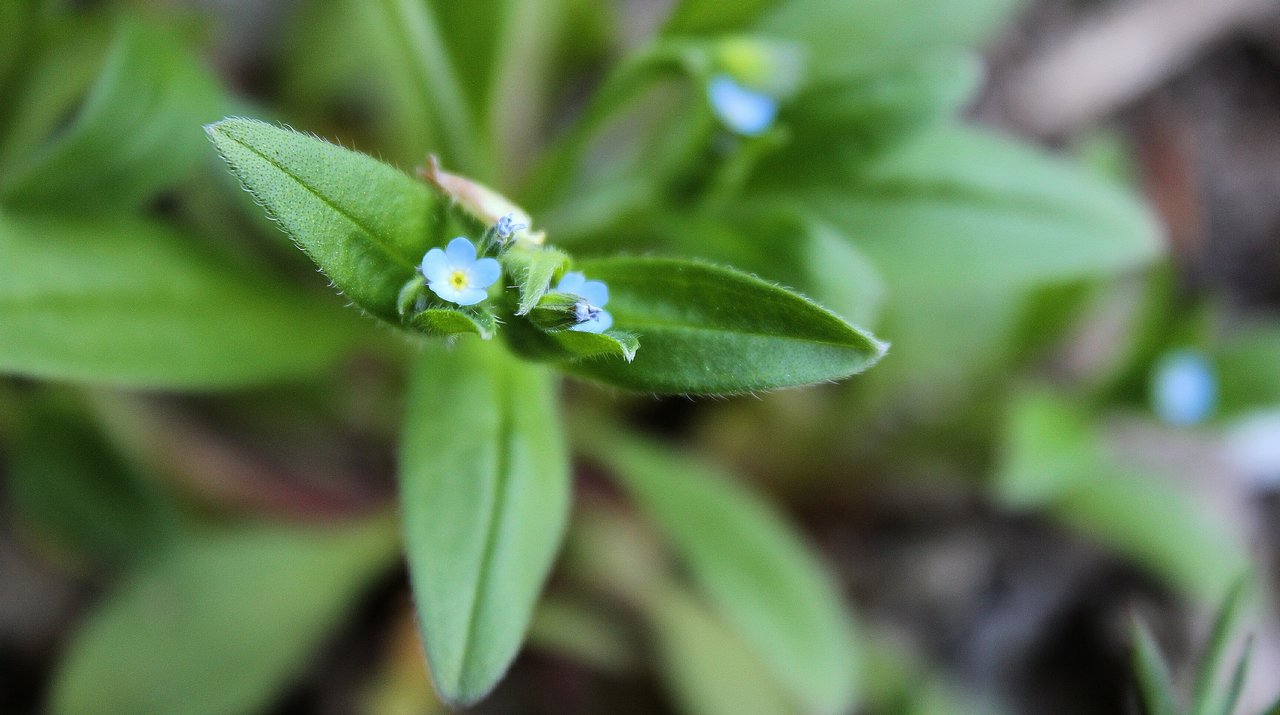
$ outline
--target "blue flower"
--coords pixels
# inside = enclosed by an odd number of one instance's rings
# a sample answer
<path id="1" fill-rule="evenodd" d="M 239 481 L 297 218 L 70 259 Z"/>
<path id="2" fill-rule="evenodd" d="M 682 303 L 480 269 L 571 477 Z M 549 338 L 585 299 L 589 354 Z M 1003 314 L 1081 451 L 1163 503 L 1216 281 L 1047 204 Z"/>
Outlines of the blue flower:
<path id="1" fill-rule="evenodd" d="M 775 99 L 767 95 L 753 91 L 744 87 L 728 75 L 720 74 L 712 78 L 708 86 L 708 97 L 713 109 L 722 122 L 732 130 L 745 136 L 757 136 L 765 132 L 772 124 L 778 112 L 778 104 Z"/>
<path id="2" fill-rule="evenodd" d="M 1159 360 L 1152 375 L 1152 407 L 1159 418 L 1170 425 L 1188 426 L 1201 423 L 1211 415 L 1217 402 L 1217 380 L 1212 366 L 1202 354 L 1196 351 L 1183 349 L 1168 353 Z"/>
<path id="3" fill-rule="evenodd" d="M 494 230 L 498 237 L 504 241 L 512 237 L 513 234 L 528 227 L 528 223 L 519 223 L 514 219 L 514 214 L 508 213 L 500 218 L 495 225 Z"/>
<path id="4" fill-rule="evenodd" d="M 609 329 L 613 323 L 612 315 L 602 307 L 608 302 L 608 288 L 604 282 L 595 280 L 587 281 L 583 272 L 566 272 L 554 290 L 558 292 L 569 294 L 578 297 L 579 301 L 574 308 L 578 323 L 569 329 L 582 332 L 601 333 Z"/>
<path id="5" fill-rule="evenodd" d="M 478 303 L 487 297 L 487 288 L 499 279 L 501 268 L 499 262 L 492 258 L 477 258 L 475 246 L 465 237 L 455 237 L 445 249 L 433 248 L 426 253 L 421 264 L 421 270 L 429 288 L 442 299 L 464 307 Z"/>

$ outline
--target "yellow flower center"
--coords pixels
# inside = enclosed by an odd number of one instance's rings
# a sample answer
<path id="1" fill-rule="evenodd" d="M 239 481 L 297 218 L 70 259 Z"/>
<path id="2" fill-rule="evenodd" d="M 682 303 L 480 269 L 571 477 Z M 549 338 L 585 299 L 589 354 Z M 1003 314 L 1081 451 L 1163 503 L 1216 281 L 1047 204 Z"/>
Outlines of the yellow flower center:
<path id="1" fill-rule="evenodd" d="M 467 275 L 464 271 L 456 270 L 450 274 L 449 283 L 454 290 L 461 290 L 466 288 L 469 282 Z"/>

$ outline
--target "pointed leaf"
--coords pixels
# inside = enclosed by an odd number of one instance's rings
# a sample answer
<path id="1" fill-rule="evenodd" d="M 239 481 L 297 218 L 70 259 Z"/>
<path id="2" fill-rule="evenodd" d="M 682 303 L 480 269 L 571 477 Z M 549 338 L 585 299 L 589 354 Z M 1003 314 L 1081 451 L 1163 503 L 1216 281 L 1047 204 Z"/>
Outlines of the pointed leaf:
<path id="1" fill-rule="evenodd" d="M 688 715 L 798 715 L 803 712 L 779 685 L 759 656 L 744 643 L 741 635 L 730 628 L 691 595 L 669 587 L 662 592 L 647 611 L 650 627 L 654 630 L 659 670 L 680 710 Z"/>
<path id="2" fill-rule="evenodd" d="M 413 325 L 428 334 L 443 337 L 466 334 L 473 334 L 485 339 L 491 338 L 496 330 L 496 318 L 489 312 L 465 312 L 461 310 L 442 308 L 433 308 L 418 313 L 412 317 L 411 321 Z"/>
<path id="3" fill-rule="evenodd" d="M 1135 618 L 1133 623 L 1134 643 L 1133 668 L 1138 681 L 1139 692 L 1149 715 L 1179 715 L 1179 710 L 1176 704 L 1174 686 L 1166 662 L 1148 627 L 1139 619 Z"/>
<path id="4" fill-rule="evenodd" d="M 644 347 L 631 363 L 613 360 L 583 361 L 567 367 L 572 372 L 626 388 L 662 393 L 737 393 L 840 379 L 867 369 L 883 355 L 887 345 L 799 295 L 749 275 L 728 268 L 664 258 L 617 258 L 585 261 L 580 266 L 591 278 L 607 282 L 610 292 L 609 309 L 617 329 L 637 334 Z"/>
<path id="5" fill-rule="evenodd" d="M 1229 643 L 1233 637 L 1246 597 L 1249 578 L 1241 577 L 1231 584 L 1218 610 L 1206 648 L 1198 665 L 1193 691 L 1193 712 L 1197 715 L 1209 715 L 1211 711 L 1211 703 L 1214 695 L 1213 686 Z"/>
<path id="6" fill-rule="evenodd" d="M 412 382 L 401 452 L 401 495 L 408 563 L 432 678 L 442 698 L 458 706 L 473 703 L 487 694 L 504 674 L 521 645 L 535 604 L 561 541 L 569 501 L 568 466 L 556 416 L 555 382 L 543 368 L 514 361 L 498 345 L 463 339 L 453 350 L 433 346 L 423 355 Z"/>
<path id="7" fill-rule="evenodd" d="M 370 313 L 399 325 L 397 302 L 402 286 L 413 277 L 426 250 L 435 242 L 432 233 L 436 202 L 428 188 L 392 167 L 369 157 L 299 133 L 251 119 L 226 119 L 206 128 L 211 140 L 243 185 L 344 294 Z"/>
<path id="8" fill-rule="evenodd" d="M 563 273 L 568 267 L 569 257 L 559 250 L 548 248 L 533 250 L 517 247 L 507 252 L 502 258 L 504 266 L 519 292 L 519 302 L 514 313 L 524 315 L 529 313 L 551 286 L 551 282 Z"/>
<path id="9" fill-rule="evenodd" d="M 301 673 L 317 648 L 375 576 L 392 565 L 397 555 L 394 531 L 388 519 L 338 527 L 301 529 L 256 526 L 187 536 L 128 580 L 103 603 L 74 637 L 52 690 L 52 713 L 179 712 L 195 715 L 263 711 L 282 688 Z"/>
<path id="10" fill-rule="evenodd" d="M 298 377 L 325 368 L 353 344 L 358 332 L 337 306 L 327 305 L 199 254 L 185 238 L 157 224 L 127 219 L 70 220 L 49 216 L 0 214 L 0 371 L 50 379 L 169 388 L 213 388 Z M 299 337 L 282 344 L 282 335 Z"/>
<path id="11" fill-rule="evenodd" d="M 44 208 L 61 212 L 130 211 L 161 189 L 182 179 L 191 170 L 206 149 L 195 128 L 218 117 L 224 100 L 215 80 L 169 32 L 138 23 L 123 22 L 100 74 L 69 128 L 19 161 L 0 185 L 0 197 L 7 205 Z"/>
<path id="12" fill-rule="evenodd" d="M 755 649 L 772 672 L 814 713 L 842 713 L 851 710 L 856 698 L 857 655 L 854 630 L 829 577 L 798 536 L 767 504 L 718 471 L 616 432 L 598 432 L 591 445 L 584 445 L 590 455 L 607 466 L 674 547 L 711 602 Z"/>

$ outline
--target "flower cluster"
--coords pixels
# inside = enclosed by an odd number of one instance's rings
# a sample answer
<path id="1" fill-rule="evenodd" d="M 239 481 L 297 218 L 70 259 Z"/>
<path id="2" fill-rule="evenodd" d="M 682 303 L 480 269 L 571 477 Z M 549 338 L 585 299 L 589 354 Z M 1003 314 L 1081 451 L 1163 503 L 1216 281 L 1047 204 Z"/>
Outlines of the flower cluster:
<path id="1" fill-rule="evenodd" d="M 472 306 L 480 303 L 488 297 L 488 289 L 501 277 L 502 269 L 498 260 L 491 257 L 479 257 L 476 246 L 466 237 L 460 236 L 451 240 L 445 249 L 432 248 L 423 257 L 420 269 L 427 286 L 440 299 L 459 306 Z M 602 333 L 611 327 L 613 320 L 609 312 L 603 309 L 609 298 L 606 283 L 596 280 L 588 280 L 582 272 L 572 271 L 566 273 L 552 290 L 576 298 L 572 311 L 574 322 L 568 329 L 591 333 Z M 515 233 L 528 226 L 517 222 L 510 214 L 498 220 L 486 237 L 495 236 L 499 247 L 505 247 Z"/>

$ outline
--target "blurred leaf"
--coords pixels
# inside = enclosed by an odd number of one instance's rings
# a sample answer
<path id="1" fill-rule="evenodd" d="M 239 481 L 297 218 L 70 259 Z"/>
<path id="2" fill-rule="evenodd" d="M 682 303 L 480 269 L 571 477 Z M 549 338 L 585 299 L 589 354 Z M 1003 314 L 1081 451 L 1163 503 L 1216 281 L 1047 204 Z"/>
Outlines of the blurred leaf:
<path id="1" fill-rule="evenodd" d="M 647 611 L 654 633 L 660 672 L 681 711 L 687 715 L 797 715 L 802 712 L 779 686 L 755 652 L 748 648 L 739 635 L 724 624 L 691 596 L 673 588 L 664 589 Z"/>
<path id="2" fill-rule="evenodd" d="M 723 473 L 618 433 L 602 431 L 585 447 L 590 455 L 608 466 L 644 512 L 654 520 L 717 610 L 740 632 L 780 681 L 815 713 L 844 713 L 854 705 L 858 663 L 854 630 L 829 577 L 801 540 L 773 509 Z"/>
<path id="3" fill-rule="evenodd" d="M 932 402 L 949 400 L 981 383 L 973 378 L 997 365 L 1010 351 L 1006 342 L 1013 329 L 1021 299 L 1035 286 L 1134 270 L 1153 261 L 1161 250 L 1153 220 L 1138 202 L 1112 184 L 1013 142 L 965 129 L 950 127 L 926 132 L 869 166 L 855 185 L 806 191 L 804 203 L 851 238 L 878 268 L 890 292 L 883 331 L 895 340 L 894 359 L 870 378 L 873 384 L 896 386 L 892 393 L 901 402 L 903 385 L 916 386 Z"/>
<path id="4" fill-rule="evenodd" d="M 1243 651 L 1232 672 L 1218 712 L 1222 715 L 1235 715 L 1238 702 L 1243 692 L 1244 683 L 1250 667 L 1255 640 L 1252 634 L 1246 640 Z"/>
<path id="5" fill-rule="evenodd" d="M 247 189 L 344 294 L 369 313 L 399 325 L 397 299 L 404 284 L 416 274 L 418 264 L 431 244 L 436 202 L 425 185 L 372 158 L 293 131 L 254 120 L 235 118 L 223 120 L 206 128 L 222 156 Z"/>
<path id="6" fill-rule="evenodd" d="M 347 613 L 371 579 L 392 565 L 396 554 L 394 533 L 387 519 L 346 526 L 304 529 L 255 526 L 188 535 L 119 586 L 74 636 L 52 689 L 50 711 L 57 713 L 186 713 L 191 715 L 262 711 L 292 679 L 300 675 L 318 646 Z"/>
<path id="7" fill-rule="evenodd" d="M 743 28 L 757 19 L 768 9 L 778 4 L 779 0 L 738 0 L 734 2 L 725 2 L 721 0 L 680 0 L 671 12 L 663 31 L 668 34 L 713 34 Z"/>
<path id="8" fill-rule="evenodd" d="M 530 647 L 541 649 L 606 673 L 623 674 L 637 665 L 636 648 L 625 625 L 610 614 L 570 600 L 547 597 L 538 604 L 529 628 L 528 639 Z"/>
<path id="9" fill-rule="evenodd" d="M 439 147 L 413 142 L 416 146 L 404 160 L 422 160 L 421 153 L 429 150 L 438 152 L 447 164 L 471 175 L 485 176 L 489 161 L 479 156 L 485 145 L 477 140 L 474 115 L 469 106 L 457 64 L 450 55 L 445 34 L 428 0 L 356 0 L 354 7 L 362 22 L 352 29 L 364 32 L 362 45 L 367 51 L 366 60 L 388 77 L 391 110 L 405 115 L 406 119 L 399 123 L 409 130 L 415 117 L 429 117 L 438 131 Z M 462 5 L 481 5 L 487 7 L 492 3 L 458 3 Z M 351 41 L 359 41 L 362 35 L 356 34 Z M 476 27 L 477 32 L 493 29 Z"/>
<path id="10" fill-rule="evenodd" d="M 755 172 L 754 185 L 782 190 L 817 184 L 845 186 L 858 180 L 858 169 L 914 134 L 954 115 L 974 95 L 983 77 L 978 59 L 968 51 L 939 51 L 907 57 L 899 64 L 871 75 L 811 87 L 785 106 L 780 120 L 786 125 L 790 139 L 779 151 L 767 156 Z"/>
<path id="11" fill-rule="evenodd" d="M 109 447 L 102 434 L 91 426 L 85 417 L 66 406 L 48 404 L 49 400 L 31 401 L 7 448 L 7 488 L 15 512 L 41 535 L 52 537 L 59 546 L 72 550 L 94 566 L 118 566 L 167 545 L 177 532 L 179 514 L 155 485 L 149 483 Z"/>
<path id="12" fill-rule="evenodd" d="M 585 261 L 579 265 L 588 276 L 607 283 L 610 291 L 609 309 L 618 329 L 637 332 L 643 346 L 632 363 L 610 360 L 577 362 L 566 367 L 569 371 L 621 387 L 661 393 L 736 393 L 840 379 L 867 369 L 883 355 L 886 345 L 801 296 L 756 278 L 730 269 L 699 263 L 659 258 L 616 258 Z"/>
<path id="13" fill-rule="evenodd" d="M 351 345 L 358 334 L 340 311 L 201 255 L 182 237 L 157 224 L 128 219 L 85 221 L 32 215 L 16 216 L 0 214 L 0 371 L 50 379 L 165 388 L 217 388 L 299 377 L 326 368 Z M 282 345 L 282 336 L 304 336 Z"/>
<path id="14" fill-rule="evenodd" d="M 488 2 L 455 2 L 451 0 L 433 0 L 430 5 L 438 18 L 443 40 L 450 49 L 463 91 L 469 95 L 474 114 L 487 130 L 487 139 L 499 160 L 494 168 L 497 180 L 509 180 L 512 168 L 529 160 L 529 140 L 541 129 L 548 97 L 548 75 L 564 11 L 564 0 L 496 0 Z"/>
<path id="15" fill-rule="evenodd" d="M 805 43 L 809 49 L 814 75 L 817 80 L 872 73 L 905 57 L 916 56 L 933 49 L 969 47 L 984 41 L 1003 25 L 1021 0 L 791 0 L 777 3 L 752 28 L 759 33 Z"/>
<path id="16" fill-rule="evenodd" d="M 27 51 L 8 87 L 4 87 L 6 101 L 0 104 L 0 178 L 4 177 L 13 163 L 34 151 L 49 135 L 50 131 L 69 122 L 85 92 L 99 72 L 109 41 L 108 24 L 101 17 L 62 14 L 53 21 L 34 19 L 29 23 L 12 26 L 24 33 L 25 42 L 13 46 Z M 8 0 L 8 6 L 31 5 L 23 0 Z"/>
<path id="17" fill-rule="evenodd" d="M 1265 324 L 1251 326 L 1221 342 L 1213 359 L 1218 370 L 1219 414 L 1234 415 L 1254 409 L 1273 407 L 1280 404 L 1280 325 Z"/>
<path id="18" fill-rule="evenodd" d="M 1135 618 L 1133 624 L 1134 652 L 1133 668 L 1137 678 L 1142 701 L 1150 715 L 1179 715 L 1180 711 L 1175 702 L 1175 690 L 1166 662 L 1147 626 L 1139 619 Z"/>
<path id="19" fill-rule="evenodd" d="M 1248 560 L 1242 547 L 1220 522 L 1162 475 L 1144 474 L 1110 454 L 1098 428 L 1090 423 L 1085 413 L 1070 402 L 1045 392 L 1020 396 L 1011 411 L 1002 461 L 996 482 L 996 497 L 1010 507 L 1044 509 L 1058 520 L 1125 555 L 1199 597 L 1216 597 L 1244 571 Z"/>
<path id="20" fill-rule="evenodd" d="M 218 116 L 224 103 L 215 80 L 176 42 L 171 31 L 166 31 L 127 21 L 121 24 L 103 67 L 87 98 L 68 128 L 6 170 L 0 196 L 7 205 L 56 210 L 60 212 L 130 211 L 160 190 L 181 180 L 200 158 L 205 149 L 197 128 Z"/>
<path id="21" fill-rule="evenodd" d="M 569 505 L 568 465 L 556 415 L 555 382 L 543 368 L 514 361 L 495 345 L 464 339 L 451 350 L 433 347 L 423 354 L 410 390 L 401 454 L 401 499 L 411 580 L 434 683 L 443 699 L 458 706 L 473 703 L 487 694 L 504 674 L 521 645 L 537 599 L 560 544 Z"/>
<path id="22" fill-rule="evenodd" d="M 1233 706 L 1221 704 L 1213 708 L 1214 693 L 1213 689 L 1215 678 L 1219 672 L 1229 643 L 1235 631 L 1247 592 L 1248 578 L 1243 576 L 1232 583 L 1217 612 L 1208 643 L 1197 667 L 1196 677 L 1192 691 L 1193 703 L 1192 713 L 1196 715 L 1208 715 L 1219 712 L 1229 715 L 1235 710 Z M 1241 670 L 1247 658 L 1247 653 L 1236 669 Z"/>

